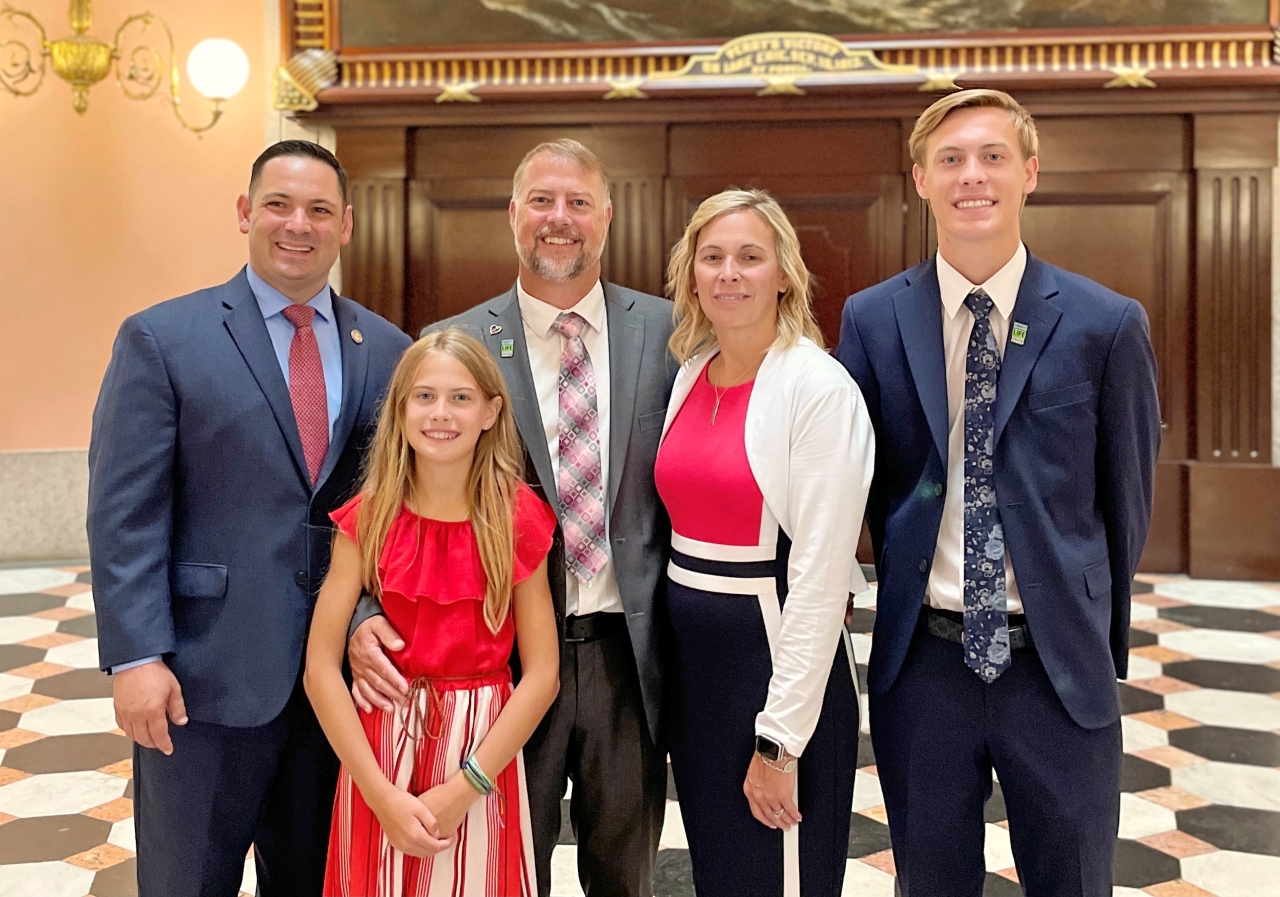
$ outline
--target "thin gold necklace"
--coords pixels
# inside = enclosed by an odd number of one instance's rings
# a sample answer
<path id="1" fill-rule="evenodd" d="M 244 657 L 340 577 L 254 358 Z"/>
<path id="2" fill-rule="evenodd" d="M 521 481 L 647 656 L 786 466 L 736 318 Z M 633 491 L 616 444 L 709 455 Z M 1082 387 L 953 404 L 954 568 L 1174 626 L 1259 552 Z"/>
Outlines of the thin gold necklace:
<path id="1" fill-rule="evenodd" d="M 735 386 L 744 385 L 741 383 L 733 383 L 734 378 L 728 378 L 731 385 L 726 385 L 722 390 L 713 383 L 710 378 L 710 365 L 715 359 L 710 363 L 708 363 L 707 374 L 708 383 L 712 386 L 715 396 L 715 400 L 712 412 L 710 418 L 710 425 L 714 425 L 722 399 L 727 392 Z M 744 373 L 750 375 L 759 367 L 760 362 L 758 362 L 747 369 Z"/>

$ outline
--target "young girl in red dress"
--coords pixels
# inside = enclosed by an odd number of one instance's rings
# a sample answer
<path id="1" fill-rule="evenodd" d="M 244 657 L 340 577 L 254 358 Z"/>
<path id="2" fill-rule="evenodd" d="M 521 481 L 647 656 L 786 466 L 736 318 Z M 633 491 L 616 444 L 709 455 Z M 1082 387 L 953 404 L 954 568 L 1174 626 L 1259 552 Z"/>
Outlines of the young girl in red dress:
<path id="1" fill-rule="evenodd" d="M 422 897 L 426 895 L 530 897 L 537 892 L 521 748 L 551 704 L 558 689 L 558 645 L 545 564 L 555 524 L 551 511 L 521 480 L 522 459 L 509 399 L 499 369 L 482 343 L 456 329 L 424 336 L 405 352 L 391 380 L 360 493 L 331 516 L 338 526 L 329 573 L 319 595 L 308 644 L 305 686 L 320 722 L 342 763 L 332 824 L 324 894 L 357 897 Z M 406 643 L 391 659 L 410 684 L 407 705 L 391 711 L 358 712 L 341 674 L 348 624 L 362 588 L 380 597 L 387 617 Z M 513 690 L 508 662 L 516 641 L 523 676 Z"/>

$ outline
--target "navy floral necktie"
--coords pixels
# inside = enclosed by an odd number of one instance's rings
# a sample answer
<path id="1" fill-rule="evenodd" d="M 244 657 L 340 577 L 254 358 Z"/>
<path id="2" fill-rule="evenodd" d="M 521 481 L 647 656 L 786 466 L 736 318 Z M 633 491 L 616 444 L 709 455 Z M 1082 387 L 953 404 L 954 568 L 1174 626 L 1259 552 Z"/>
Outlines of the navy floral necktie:
<path id="1" fill-rule="evenodd" d="M 1009 667 L 1010 659 L 1003 530 L 996 495 L 994 473 L 994 412 L 1001 359 L 989 318 L 994 301 L 980 287 L 966 296 L 965 303 L 974 319 L 968 346 L 965 381 L 964 416 L 964 603 L 963 646 L 966 665 L 988 684 L 994 681 Z"/>

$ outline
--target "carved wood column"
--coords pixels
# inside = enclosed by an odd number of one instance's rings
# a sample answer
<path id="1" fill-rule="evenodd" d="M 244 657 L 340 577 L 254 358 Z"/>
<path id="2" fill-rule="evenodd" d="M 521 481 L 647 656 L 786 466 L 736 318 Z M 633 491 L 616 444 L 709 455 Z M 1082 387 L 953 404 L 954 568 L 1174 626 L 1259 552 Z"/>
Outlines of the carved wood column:
<path id="1" fill-rule="evenodd" d="M 1194 147 L 1197 176 L 1196 375 L 1197 463 L 1190 467 L 1190 574 L 1197 577 L 1274 579 L 1280 576 L 1280 468 L 1271 467 L 1271 385 L 1272 181 L 1278 158 L 1276 114 L 1195 115 Z"/>
<path id="2" fill-rule="evenodd" d="M 351 241 L 342 254 L 344 292 L 353 299 L 401 327 L 405 326 L 405 243 L 406 131 L 402 128 L 351 128 L 338 130 L 337 154 L 347 171 L 349 200 L 353 208 L 355 225 Z"/>

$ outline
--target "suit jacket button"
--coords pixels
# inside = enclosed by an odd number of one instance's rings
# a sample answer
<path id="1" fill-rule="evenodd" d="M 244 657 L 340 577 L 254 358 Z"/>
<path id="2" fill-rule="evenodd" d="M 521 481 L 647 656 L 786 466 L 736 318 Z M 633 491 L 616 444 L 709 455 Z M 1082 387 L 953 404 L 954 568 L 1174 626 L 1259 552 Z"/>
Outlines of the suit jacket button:
<path id="1" fill-rule="evenodd" d="M 307 575 L 304 571 L 300 571 L 295 574 L 295 581 L 298 586 L 303 587 L 307 587 Z"/>
<path id="2" fill-rule="evenodd" d="M 935 496 L 942 496 L 944 491 L 944 486 L 940 483 L 935 483 L 933 489 Z"/>
<path id="3" fill-rule="evenodd" d="M 927 559 L 922 559 L 919 564 L 918 570 L 922 573 L 926 573 L 928 570 L 928 563 Z"/>

